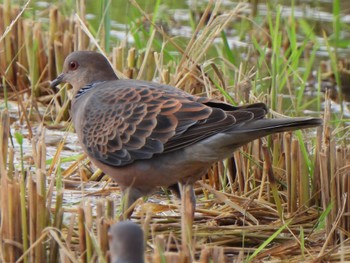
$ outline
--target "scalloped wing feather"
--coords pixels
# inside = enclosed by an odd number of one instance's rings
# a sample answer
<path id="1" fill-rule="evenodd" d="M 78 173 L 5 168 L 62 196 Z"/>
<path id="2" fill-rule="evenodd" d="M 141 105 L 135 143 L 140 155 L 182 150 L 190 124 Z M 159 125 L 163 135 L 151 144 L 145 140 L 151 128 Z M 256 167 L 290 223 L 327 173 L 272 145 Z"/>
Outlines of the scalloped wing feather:
<path id="1" fill-rule="evenodd" d="M 132 86 L 130 80 L 126 86 L 122 81 L 118 81 L 99 84 L 95 91 L 89 94 L 89 105 L 83 113 L 82 140 L 89 154 L 103 163 L 114 166 L 122 166 L 130 164 L 137 160 L 150 159 L 153 155 L 181 149 L 209 137 L 214 134 L 231 128 L 235 125 L 257 118 L 263 117 L 266 113 L 265 108 L 259 104 L 251 109 L 247 107 L 237 107 L 214 100 L 194 96 L 172 87 L 164 85 L 153 86 L 140 84 Z"/>

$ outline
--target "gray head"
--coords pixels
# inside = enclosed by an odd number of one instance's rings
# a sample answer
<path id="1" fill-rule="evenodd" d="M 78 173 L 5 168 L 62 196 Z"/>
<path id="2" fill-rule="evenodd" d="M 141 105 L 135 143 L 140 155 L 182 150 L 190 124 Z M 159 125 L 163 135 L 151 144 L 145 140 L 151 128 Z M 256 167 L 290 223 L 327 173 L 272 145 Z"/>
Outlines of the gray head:
<path id="1" fill-rule="evenodd" d="M 72 85 L 74 90 L 74 94 L 78 92 L 81 88 L 89 84 L 94 82 L 110 80 L 114 80 L 118 79 L 113 69 L 110 65 L 106 57 L 101 54 L 97 52 L 89 51 L 77 51 L 73 52 L 66 57 L 63 67 L 63 71 L 56 79 L 51 82 L 51 87 L 55 87 L 62 82 L 66 82 Z"/>
<path id="2" fill-rule="evenodd" d="M 110 247 L 111 253 L 112 263 L 144 263 L 144 241 L 143 232 L 141 228 L 136 224 L 130 221 L 123 221 L 115 224 L 111 227 L 110 231 L 112 238 L 110 242 Z"/>

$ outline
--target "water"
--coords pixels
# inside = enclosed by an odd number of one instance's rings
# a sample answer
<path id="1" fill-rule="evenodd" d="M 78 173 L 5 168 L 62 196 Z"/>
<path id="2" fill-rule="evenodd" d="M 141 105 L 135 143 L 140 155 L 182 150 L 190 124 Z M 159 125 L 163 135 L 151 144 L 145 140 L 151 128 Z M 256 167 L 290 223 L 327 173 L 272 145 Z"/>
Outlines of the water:
<path id="1" fill-rule="evenodd" d="M 280 27 L 285 31 L 293 12 L 297 26 L 297 40 L 300 45 L 305 38 L 305 30 L 311 29 L 315 36 L 314 40 L 310 39 L 311 46 L 317 44 L 316 57 L 313 67 L 314 71 L 312 78 L 317 78 L 317 71 L 322 61 L 329 61 L 329 52 L 336 51 L 337 59 L 350 57 L 350 31 L 346 30 L 350 25 L 350 1 L 345 0 L 340 1 L 341 11 L 340 19 L 341 28 L 338 39 L 334 32 L 334 28 L 333 1 L 327 0 L 320 1 L 295 1 L 295 7 L 290 6 L 290 1 L 270 1 L 270 7 L 266 3 L 254 5 L 249 3 L 249 9 L 245 10 L 244 19 L 235 19 L 230 23 L 225 31 L 228 45 L 234 52 L 238 53 L 240 57 L 234 65 L 238 67 L 240 62 L 246 60 L 249 53 L 254 49 L 252 39 L 256 37 L 267 23 L 269 15 L 274 20 L 274 14 L 277 5 L 281 5 L 281 16 L 283 20 Z M 163 1 L 159 8 L 156 24 L 163 29 L 169 36 L 181 40 L 185 43 L 192 35 L 196 24 L 199 20 L 207 5 L 208 1 L 186 0 L 188 1 Z M 125 43 L 130 46 L 134 45 L 141 50 L 144 46 L 138 47 L 136 37 L 147 43 L 148 37 L 140 31 L 149 29 L 150 23 L 128 0 L 118 0 L 111 3 L 109 14 L 111 21 L 111 47 Z M 95 1 L 87 0 L 88 19 L 97 31 L 101 23 L 102 12 L 101 4 Z M 151 19 L 154 11 L 155 0 L 138 1 L 140 6 Z M 222 1 L 218 14 L 234 8 L 239 1 Z M 318 87 L 318 81 L 310 81 L 307 86 L 307 93 L 313 96 Z M 209 49 L 207 57 L 220 57 L 216 50 Z M 224 44 L 220 34 L 214 43 L 220 47 Z M 172 59 L 179 59 L 182 55 L 175 51 Z M 331 88 L 337 90 L 336 83 L 332 83 Z M 159 42 L 163 41 L 162 36 L 158 35 Z M 300 84 L 293 84 L 297 89 Z M 332 71 L 331 65 L 327 70 Z M 251 16 L 253 12 L 255 15 L 252 19 Z M 255 66 L 255 61 L 250 66 Z M 335 107 L 336 112 L 340 107 Z M 305 70 L 301 66 L 300 71 Z M 350 86 L 350 83 L 342 84 Z"/>
<path id="2" fill-rule="evenodd" d="M 266 18 L 278 4 L 281 6 L 281 13 L 282 17 L 288 19 L 293 11 L 301 32 L 301 22 L 306 21 L 308 25 L 316 35 L 317 41 L 320 45 L 317 55 L 318 59 L 328 59 L 329 56 L 325 42 L 324 32 L 332 42 L 334 34 L 333 22 L 335 19 L 332 12 L 333 5 L 333 1 L 329 0 L 321 0 L 319 1 L 295 1 L 295 8 L 290 7 L 290 1 L 270 1 L 270 6 L 264 3 L 255 5 L 249 4 L 250 8 L 246 11 L 246 15 L 254 13 L 253 23 L 259 27 L 266 19 Z M 86 0 L 86 15 L 93 32 L 98 32 L 103 20 L 104 15 L 108 15 L 110 19 L 110 27 L 111 47 L 124 43 L 133 45 L 135 41 L 134 35 L 143 29 L 149 29 L 150 23 L 144 15 L 128 0 L 115 0 L 111 1 L 107 13 L 104 13 L 103 1 Z M 208 1 L 194 0 L 180 0 L 176 1 L 168 0 L 162 0 L 157 15 L 156 24 L 164 29 L 165 32 L 170 36 L 182 37 L 187 38 L 191 37 L 195 26 L 207 5 Z M 340 1 L 341 9 L 341 13 L 340 20 L 343 26 L 340 35 L 341 41 L 338 42 L 337 53 L 338 57 L 349 57 L 350 53 L 350 31 L 345 29 L 350 25 L 350 1 L 346 0 Z M 229 45 L 234 48 L 244 48 L 240 52 L 247 52 L 248 47 L 252 44 L 249 36 L 241 36 L 240 32 L 246 32 L 246 29 L 241 30 L 244 22 L 236 18 L 228 27 L 226 31 Z M 55 3 L 44 1 L 32 1 L 31 7 L 35 7 L 28 12 L 36 12 L 36 18 L 40 18 L 44 22 L 48 22 L 47 15 L 44 10 Z M 151 19 L 154 11 L 156 0 L 145 0 L 141 1 L 137 1 L 140 7 Z M 57 0 L 56 5 L 58 5 L 67 16 L 75 9 L 75 2 L 70 2 L 62 3 Z M 219 9 L 219 14 L 235 7 L 239 1 L 224 0 Z M 299 41 L 303 40 L 303 35 L 298 33 Z M 23 0 L 15 2 L 23 3 Z M 247 17 L 246 21 L 252 18 Z"/>
<path id="3" fill-rule="evenodd" d="M 187 30 L 180 30 L 189 24 L 191 17 L 199 18 L 205 9 L 208 1 L 185 0 L 176 1 L 164 0 L 159 8 L 157 23 L 164 25 L 169 27 L 171 35 L 177 36 L 182 35 L 187 36 Z M 296 19 L 304 19 L 308 21 L 320 38 L 323 38 L 323 31 L 330 32 L 332 29 L 332 22 L 335 20 L 332 13 L 333 1 L 322 0 L 324 1 L 296 1 L 294 9 L 294 15 Z M 127 28 L 139 18 L 141 13 L 127 0 L 115 0 L 111 2 L 109 14 L 111 21 L 111 28 L 125 34 Z M 282 17 L 288 18 L 291 14 L 292 8 L 289 1 L 269 1 L 275 5 L 269 7 L 265 4 L 259 4 L 255 7 L 251 4 L 248 13 L 256 12 L 256 17 L 265 18 L 271 9 L 275 8 L 277 4 L 281 4 L 282 10 Z M 89 19 L 97 30 L 103 14 L 101 3 L 97 1 L 87 0 L 87 11 Z M 350 2 L 346 0 L 341 1 L 341 13 L 340 22 L 350 25 Z M 137 1 L 146 14 L 152 17 L 156 0 L 145 0 L 143 1 Z M 222 1 L 221 8 L 222 12 L 226 10 L 233 9 L 239 1 L 228 1 Z M 341 32 L 343 39 L 349 39 L 350 33 L 347 29 Z M 119 40 L 124 40 L 122 34 L 118 34 Z M 143 21 L 146 22 L 146 17 Z"/>

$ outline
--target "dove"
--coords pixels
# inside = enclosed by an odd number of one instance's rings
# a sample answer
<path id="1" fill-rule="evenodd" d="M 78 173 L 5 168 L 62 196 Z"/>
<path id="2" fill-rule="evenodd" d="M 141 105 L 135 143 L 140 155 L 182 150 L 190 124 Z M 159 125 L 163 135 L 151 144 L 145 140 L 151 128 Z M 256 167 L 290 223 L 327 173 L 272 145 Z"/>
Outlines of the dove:
<path id="1" fill-rule="evenodd" d="M 126 207 L 130 206 L 140 197 L 151 194 L 159 187 L 167 187 L 174 188 L 178 183 L 191 187 L 191 199 L 194 214 L 195 200 L 193 184 L 206 173 L 212 164 L 228 157 L 241 146 L 261 137 L 276 133 L 319 126 L 323 119 L 310 117 L 286 118 L 265 118 L 268 110 L 264 102 L 240 106 L 234 106 L 216 99 L 192 95 L 178 88 L 160 83 L 129 79 L 119 79 L 105 56 L 100 53 L 91 51 L 77 51 L 68 55 L 64 62 L 63 71 L 50 85 L 54 87 L 61 83 L 70 83 L 74 89 L 71 110 L 71 116 L 78 138 L 83 150 L 96 166 L 118 183 L 123 194 L 127 196 Z"/>

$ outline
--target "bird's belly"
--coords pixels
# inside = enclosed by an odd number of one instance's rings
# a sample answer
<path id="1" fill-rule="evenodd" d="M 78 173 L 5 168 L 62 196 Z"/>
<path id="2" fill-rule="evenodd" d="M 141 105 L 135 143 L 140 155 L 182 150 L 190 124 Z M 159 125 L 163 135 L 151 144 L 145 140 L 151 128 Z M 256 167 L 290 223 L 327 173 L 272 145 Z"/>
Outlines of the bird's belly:
<path id="1" fill-rule="evenodd" d="M 160 186 L 166 187 L 174 184 L 178 182 L 189 183 L 193 183 L 206 173 L 211 164 L 204 162 L 191 162 L 182 158 L 176 158 L 176 156 L 167 156 L 169 157 L 163 156 L 153 158 L 148 160 L 140 160 L 126 166 L 120 167 L 113 167 L 98 161 L 94 161 L 95 165 L 112 178 L 119 184 L 124 187 L 128 187 L 131 186 L 140 189 L 153 189 Z"/>

